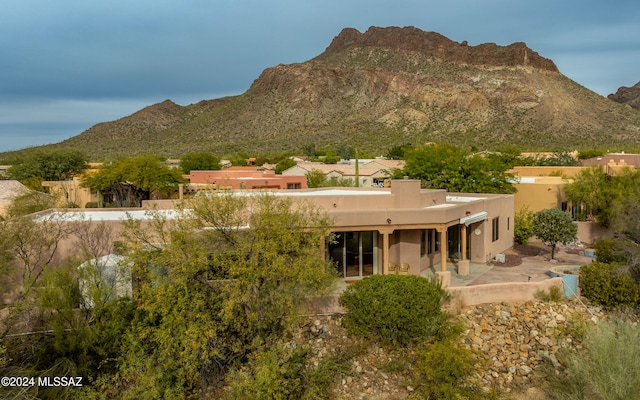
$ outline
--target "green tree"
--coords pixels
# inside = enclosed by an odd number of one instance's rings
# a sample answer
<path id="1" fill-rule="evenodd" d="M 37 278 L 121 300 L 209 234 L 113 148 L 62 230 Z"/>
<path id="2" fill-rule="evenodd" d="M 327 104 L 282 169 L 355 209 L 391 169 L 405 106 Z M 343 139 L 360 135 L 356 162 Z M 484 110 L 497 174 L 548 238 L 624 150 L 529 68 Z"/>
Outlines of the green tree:
<path id="1" fill-rule="evenodd" d="M 159 158 L 151 156 L 141 156 L 136 158 L 124 159 L 102 165 L 96 173 L 86 175 L 82 181 L 82 185 L 102 193 L 109 193 L 112 197 L 113 203 L 117 207 L 140 206 L 140 201 L 150 199 L 151 193 L 156 192 L 166 195 L 177 189 L 178 185 L 184 181 L 179 170 L 173 169 L 162 163 Z"/>
<path id="2" fill-rule="evenodd" d="M 282 174 L 283 171 L 293 166 L 297 165 L 296 161 L 295 161 L 291 158 L 288 157 L 283 159 L 278 162 L 275 168 L 275 173 L 278 174 Z"/>
<path id="3" fill-rule="evenodd" d="M 348 160 L 354 157 L 355 157 L 355 150 L 352 146 L 344 145 L 346 144 L 341 144 L 339 145 L 338 145 L 335 152 L 337 156 L 339 156 L 341 159 Z"/>
<path id="4" fill-rule="evenodd" d="M 250 354 L 276 342 L 294 319 L 296 312 L 311 296 L 327 289 L 334 279 L 332 269 L 319 250 L 319 245 L 328 231 L 328 220 L 321 212 L 302 203 L 294 207 L 291 200 L 265 195 L 246 197 L 230 192 L 213 194 L 193 199 L 183 206 L 189 210 L 176 220 L 168 220 L 157 213 L 152 229 L 141 225 L 140 221 L 130 221 L 127 233 L 138 288 L 135 298 L 139 305 L 132 329 L 123 352 L 123 362 L 117 375 L 98 384 L 98 389 L 116 395 L 113 388 L 122 388 L 120 398 L 181 398 L 222 384 L 227 371 L 247 359 Z"/>
<path id="5" fill-rule="evenodd" d="M 555 250 L 558 243 L 568 244 L 576 240 L 577 226 L 572 220 L 571 215 L 559 209 L 547 209 L 539 211 L 534 214 L 533 227 L 533 234 L 546 244 L 551 246 L 551 259 L 554 259 Z"/>
<path id="6" fill-rule="evenodd" d="M 405 153 L 412 149 L 412 145 L 410 144 L 403 144 L 405 145 L 400 145 L 390 148 L 385 156 L 386 158 L 394 160 L 400 160 L 405 159 Z"/>
<path id="7" fill-rule="evenodd" d="M 67 180 L 80 173 L 88 168 L 87 162 L 88 158 L 86 154 L 79 150 L 70 148 L 63 148 L 61 149 L 39 149 L 28 152 L 23 156 L 11 161 L 12 165 L 7 171 L 7 175 L 12 179 L 21 181 L 25 181 L 31 178 L 35 178 L 41 181 L 50 181 Z"/>
<path id="8" fill-rule="evenodd" d="M 527 245 L 529 238 L 533 235 L 534 213 L 525 206 L 516 213 L 514 217 L 514 237 L 517 242 L 524 245 Z"/>
<path id="9" fill-rule="evenodd" d="M 582 170 L 573 182 L 564 187 L 564 191 L 567 197 L 578 211 L 578 216 L 580 220 L 585 220 L 587 215 L 592 215 L 596 217 L 597 221 L 605 225 L 609 225 L 611 212 L 609 205 L 611 198 L 611 190 L 605 171 L 599 167 L 593 167 Z"/>
<path id="10" fill-rule="evenodd" d="M 307 186 L 310 188 L 318 188 L 326 186 L 327 179 L 326 175 L 321 170 L 313 169 L 306 174 L 307 180 Z"/>
<path id="11" fill-rule="evenodd" d="M 220 158 L 210 153 L 204 152 L 198 153 L 192 153 L 184 155 L 180 160 L 180 168 L 184 174 L 189 174 L 193 170 L 217 170 L 221 169 Z"/>
<path id="12" fill-rule="evenodd" d="M 633 277 L 630 270 L 627 266 L 621 265 L 608 264 L 600 262 L 592 262 L 591 264 L 585 265 L 580 268 L 580 283 L 581 294 L 589 299 L 592 303 L 600 305 L 607 309 L 611 309 L 620 305 L 636 305 L 640 295 L 640 287 Z"/>
<path id="13" fill-rule="evenodd" d="M 433 144 L 428 146 L 411 150 L 405 153 L 406 164 L 404 170 L 400 173 L 415 179 L 421 179 L 426 187 L 437 189 L 446 189 L 452 192 L 487 193 L 515 193 L 515 188 L 509 181 L 513 176 L 505 171 L 511 166 L 503 161 L 502 158 L 490 155 L 473 155 L 453 145 Z"/>

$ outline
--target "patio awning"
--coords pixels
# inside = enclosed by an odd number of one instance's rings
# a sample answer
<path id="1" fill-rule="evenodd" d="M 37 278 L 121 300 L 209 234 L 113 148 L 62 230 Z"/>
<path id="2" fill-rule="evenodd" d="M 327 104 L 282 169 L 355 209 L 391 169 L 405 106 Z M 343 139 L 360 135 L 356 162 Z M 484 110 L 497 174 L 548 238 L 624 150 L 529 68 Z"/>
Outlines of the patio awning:
<path id="1" fill-rule="evenodd" d="M 464 224 L 468 226 L 473 223 L 476 222 L 482 221 L 486 219 L 488 214 L 485 211 L 470 215 L 460 218 L 460 224 Z"/>

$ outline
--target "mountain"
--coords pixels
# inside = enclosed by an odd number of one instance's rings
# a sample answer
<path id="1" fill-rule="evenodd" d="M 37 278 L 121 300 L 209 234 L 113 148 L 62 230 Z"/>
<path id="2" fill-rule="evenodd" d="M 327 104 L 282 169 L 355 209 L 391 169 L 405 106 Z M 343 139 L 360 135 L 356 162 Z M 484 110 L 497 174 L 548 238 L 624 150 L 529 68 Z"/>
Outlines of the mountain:
<path id="1" fill-rule="evenodd" d="M 637 145 L 640 137 L 640 113 L 588 90 L 560 73 L 553 61 L 543 57 L 521 42 L 502 47 L 492 43 L 470 46 L 466 41 L 459 43 L 433 32 L 426 32 L 413 27 L 372 27 L 363 33 L 351 28 L 344 29 L 322 54 L 306 62 L 272 67 L 265 70 L 242 95 L 204 101 L 183 107 L 168 100 L 151 106 L 116 121 L 97 124 L 86 131 L 57 145 L 84 148 L 95 158 L 110 156 L 152 153 L 174 157 L 190 152 L 209 150 L 221 155 L 243 151 L 250 152 L 300 151 L 305 145 L 314 144 L 319 148 L 334 148 L 340 144 L 347 144 L 375 154 L 383 154 L 390 147 L 407 143 L 447 142 L 468 147 L 488 148 L 514 144 L 526 149 L 577 148 L 607 147 L 622 149 Z"/>
<path id="2" fill-rule="evenodd" d="M 623 86 L 619 88 L 615 94 L 611 94 L 607 96 L 610 99 L 620 103 L 627 104 L 631 107 L 635 109 L 640 109 L 640 81 L 632 87 L 627 87 Z"/>

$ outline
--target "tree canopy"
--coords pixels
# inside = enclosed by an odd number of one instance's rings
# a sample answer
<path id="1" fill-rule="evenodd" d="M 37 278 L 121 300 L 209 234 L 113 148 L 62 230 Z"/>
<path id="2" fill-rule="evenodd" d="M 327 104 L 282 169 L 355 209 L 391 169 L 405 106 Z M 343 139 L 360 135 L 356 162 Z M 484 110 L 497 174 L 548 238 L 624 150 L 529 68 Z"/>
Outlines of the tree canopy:
<path id="1" fill-rule="evenodd" d="M 433 144 L 405 151 L 406 166 L 401 173 L 415 179 L 421 179 L 426 188 L 443 189 L 453 192 L 484 193 L 515 193 L 515 188 L 509 181 L 513 176 L 505 171 L 511 167 L 499 153 L 472 154 L 460 148 L 451 145 L 441 144 Z"/>
<path id="2" fill-rule="evenodd" d="M 88 168 L 87 162 L 88 158 L 86 154 L 80 150 L 69 148 L 62 148 L 60 149 L 39 149 L 28 152 L 16 159 L 11 161 L 12 166 L 7 170 L 7 174 L 10 178 L 22 181 L 26 181 L 30 179 L 36 179 L 40 181 L 52 181 L 67 180 L 80 173 Z"/>
<path id="3" fill-rule="evenodd" d="M 596 167 L 583 170 L 571 184 L 565 186 L 564 190 L 568 198 L 573 204 L 579 219 L 584 220 L 589 216 L 593 216 L 598 223 L 610 227 L 632 239 L 635 243 L 640 243 L 640 227 L 637 222 L 640 217 L 640 171 L 627 168 L 609 177 L 602 168 Z"/>
<path id="4" fill-rule="evenodd" d="M 134 158 L 117 160 L 100 166 L 96 172 L 85 176 L 82 182 L 82 186 L 101 192 L 110 192 L 114 206 L 139 206 L 141 200 L 149 199 L 152 192 L 157 191 L 164 194 L 168 194 L 177 188 L 179 183 L 185 182 L 180 171 L 169 167 L 161 162 L 159 158 L 151 156 L 142 156 Z"/>
<path id="5" fill-rule="evenodd" d="M 180 168 L 185 174 L 189 174 L 193 170 L 217 170 L 221 169 L 220 158 L 210 153 L 204 152 L 194 153 L 187 154 L 180 159 Z"/>
<path id="6" fill-rule="evenodd" d="M 573 221 L 570 214 L 559 209 L 552 208 L 539 211 L 534 214 L 533 229 L 533 234 L 547 244 L 551 246 L 551 259 L 554 259 L 555 250 L 558 243 L 568 244 L 576 239 L 577 230 L 577 226 Z"/>
<path id="7" fill-rule="evenodd" d="M 291 201 L 271 196 L 242 197 L 230 192 L 195 198 L 184 206 L 191 211 L 178 220 L 168 221 L 157 215 L 153 230 L 131 220 L 127 233 L 138 284 L 136 298 L 139 305 L 130 337 L 123 351 L 123 362 L 120 371 L 106 387 L 122 387 L 131 398 L 165 398 L 180 393 L 205 390 L 208 385 L 220 385 L 227 371 L 242 362 L 254 351 L 267 348 L 280 338 L 301 305 L 313 294 L 326 290 L 334 278 L 331 267 L 319 250 L 320 242 L 328 232 L 328 219 L 317 210 L 303 205 L 294 208 Z"/>

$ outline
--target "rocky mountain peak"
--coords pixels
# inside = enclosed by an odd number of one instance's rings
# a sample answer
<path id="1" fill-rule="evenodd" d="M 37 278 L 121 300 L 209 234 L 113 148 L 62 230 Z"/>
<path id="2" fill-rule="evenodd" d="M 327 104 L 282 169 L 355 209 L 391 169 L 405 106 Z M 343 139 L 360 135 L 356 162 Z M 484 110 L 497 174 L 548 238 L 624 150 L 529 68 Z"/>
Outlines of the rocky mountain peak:
<path id="1" fill-rule="evenodd" d="M 467 42 L 458 43 L 436 32 L 426 32 L 414 27 L 370 27 L 365 33 L 361 33 L 357 30 L 352 28 L 345 28 L 335 37 L 324 53 L 338 53 L 350 49 L 372 47 L 381 49 L 417 52 L 436 59 L 463 64 L 509 67 L 522 66 L 531 66 L 543 70 L 559 72 L 553 61 L 543 57 L 529 48 L 522 42 L 517 42 L 507 46 L 500 46 L 494 43 L 486 43 L 475 46 L 469 46 Z"/>
<path id="2" fill-rule="evenodd" d="M 608 95 L 608 98 L 615 101 L 620 103 L 627 104 L 633 108 L 640 109 L 640 82 L 632 87 L 627 87 L 623 86 L 619 88 L 615 94 Z"/>

